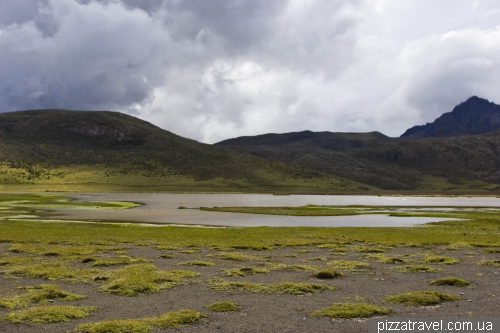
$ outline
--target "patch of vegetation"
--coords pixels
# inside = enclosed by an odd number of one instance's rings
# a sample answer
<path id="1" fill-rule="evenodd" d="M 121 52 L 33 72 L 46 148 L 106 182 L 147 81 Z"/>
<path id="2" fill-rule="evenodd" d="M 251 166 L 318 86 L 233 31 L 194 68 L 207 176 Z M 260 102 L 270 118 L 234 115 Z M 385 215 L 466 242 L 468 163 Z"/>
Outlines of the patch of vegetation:
<path id="1" fill-rule="evenodd" d="M 138 258 L 140 257 L 135 258 L 128 256 L 120 256 L 118 257 L 110 257 L 106 258 L 98 257 L 88 257 L 83 259 L 82 262 L 85 263 L 91 263 L 92 266 L 108 266 L 124 264 L 151 262 L 151 260 L 146 258 Z"/>
<path id="2" fill-rule="evenodd" d="M 368 263 L 360 261 L 346 260 L 335 260 L 328 263 L 328 266 L 335 268 L 348 269 L 352 270 L 359 269 L 366 269 L 370 267 Z"/>
<path id="3" fill-rule="evenodd" d="M 486 248 L 482 249 L 482 252 L 485 253 L 500 253 L 500 248 Z"/>
<path id="4" fill-rule="evenodd" d="M 318 266 L 304 265 L 283 264 L 281 263 L 265 263 L 265 266 L 270 269 L 275 270 L 286 270 L 295 272 L 299 272 L 309 270 L 316 270 Z"/>
<path id="5" fill-rule="evenodd" d="M 150 264 L 136 264 L 116 270 L 105 272 L 102 278 L 108 282 L 99 290 L 106 292 L 126 296 L 134 296 L 140 293 L 155 293 L 161 290 L 168 289 L 183 283 L 183 279 L 187 277 L 193 277 L 201 275 L 192 271 L 182 270 L 163 271 Z"/>
<path id="6" fill-rule="evenodd" d="M 29 286 L 18 288 L 27 291 L 27 293 L 6 298 L 0 298 L 0 307 L 11 309 L 18 307 L 25 307 L 32 303 L 47 303 L 51 300 L 56 299 L 67 301 L 77 300 L 85 298 L 85 296 L 68 292 L 58 286 L 49 284 L 42 284 L 34 286 Z"/>
<path id="7" fill-rule="evenodd" d="M 443 302 L 459 300 L 462 298 L 456 295 L 434 290 L 419 290 L 417 291 L 413 291 L 385 297 L 388 301 L 396 303 L 400 303 L 412 306 L 426 306 L 435 305 L 439 304 Z"/>
<path id="8" fill-rule="evenodd" d="M 480 261 L 475 263 L 477 265 L 484 265 L 491 266 L 500 267 L 500 260 L 488 260 L 484 259 Z"/>
<path id="9" fill-rule="evenodd" d="M 72 258 L 80 256 L 91 255 L 100 252 L 109 252 L 121 249 L 124 247 L 101 245 L 66 245 L 44 244 L 35 244 L 18 243 L 12 244 L 8 247 L 8 251 L 15 253 L 26 253 L 51 257 Z"/>
<path id="10" fill-rule="evenodd" d="M 339 244 L 321 244 L 316 246 L 319 248 L 325 249 L 324 248 L 332 250 L 334 252 L 345 252 L 347 251 L 345 247 Z"/>
<path id="11" fill-rule="evenodd" d="M 198 249 L 189 249 L 181 251 L 181 253 L 188 254 L 196 254 L 200 252 L 200 250 Z"/>
<path id="12" fill-rule="evenodd" d="M 243 290 L 247 290 L 256 293 L 270 293 L 281 294 L 302 295 L 308 293 L 313 293 L 325 290 L 335 290 L 335 288 L 331 286 L 319 284 L 309 283 L 285 282 L 270 284 L 266 284 L 247 282 L 228 282 L 222 279 L 214 278 L 209 281 L 209 287 L 215 290 L 232 290 L 236 289 Z"/>
<path id="13" fill-rule="evenodd" d="M 222 259 L 236 261 L 250 261 L 261 260 L 262 258 L 260 257 L 239 252 L 221 252 L 223 253 L 218 253 L 217 256 Z"/>
<path id="14" fill-rule="evenodd" d="M 446 277 L 445 277 L 434 280 L 428 283 L 431 285 L 437 285 L 456 286 L 462 287 L 465 286 L 470 285 L 470 282 L 464 279 L 456 277 L 450 276 Z"/>
<path id="15" fill-rule="evenodd" d="M 77 306 L 41 306 L 39 307 L 35 307 L 24 310 L 15 311 L 6 315 L 3 319 L 14 323 L 26 322 L 33 323 L 51 323 L 66 322 L 74 319 L 85 318 L 98 309 L 94 306 L 75 307 Z"/>
<path id="16" fill-rule="evenodd" d="M 379 262 L 386 264 L 403 264 L 408 263 L 407 259 L 401 256 L 388 256 L 384 254 L 368 254 L 364 256 L 366 257 L 364 258 L 370 259 L 374 259 Z"/>
<path id="17" fill-rule="evenodd" d="M 184 310 L 168 312 L 162 315 L 154 317 L 134 319 L 114 320 L 107 320 L 99 322 L 79 325 L 74 329 L 77 331 L 87 333 L 148 333 L 157 328 L 179 328 L 196 322 L 200 320 L 202 316 L 199 312 L 185 308 Z"/>
<path id="18" fill-rule="evenodd" d="M 21 265 L 29 263 L 33 261 L 33 257 L 21 256 L 6 256 L 4 257 L 0 257 L 0 266 L 12 266 Z"/>
<path id="19" fill-rule="evenodd" d="M 340 272 L 335 270 L 329 269 L 324 269 L 317 271 L 312 274 L 315 277 L 319 279 L 332 279 L 340 277 L 341 277 L 344 275 Z"/>
<path id="20" fill-rule="evenodd" d="M 211 266 L 215 265 L 215 263 L 211 261 L 204 261 L 198 260 L 194 260 L 192 261 L 186 261 L 177 263 L 176 265 L 181 266 Z"/>
<path id="21" fill-rule="evenodd" d="M 225 312 L 238 311 L 242 309 L 241 307 L 234 303 L 230 301 L 221 301 L 219 302 L 215 302 L 204 307 L 207 309 L 216 312 Z"/>
<path id="22" fill-rule="evenodd" d="M 424 265 L 420 265 L 416 264 L 414 265 L 410 265 L 398 267 L 395 269 L 399 272 L 408 273 L 427 273 L 438 272 L 442 270 L 430 266 Z"/>
<path id="23" fill-rule="evenodd" d="M 382 316 L 390 314 L 391 312 L 390 308 L 375 305 L 364 303 L 335 303 L 330 306 L 326 308 L 319 310 L 314 311 L 309 314 L 312 316 L 324 316 L 332 318 L 340 318 L 344 319 L 359 318 L 364 318 L 376 316 Z"/>
<path id="24" fill-rule="evenodd" d="M 52 262 L 48 263 L 45 263 L 30 265 L 15 266 L 5 270 L 5 273 L 11 275 L 21 277 L 41 278 L 48 280 L 60 280 L 58 279 L 76 281 L 87 281 L 94 275 L 101 271 L 98 269 L 76 269 L 65 264 L 57 262 Z"/>
<path id="25" fill-rule="evenodd" d="M 379 247 L 358 246 L 357 246 L 350 247 L 356 252 L 367 253 L 382 253 L 386 252 L 386 249 Z"/>
<path id="26" fill-rule="evenodd" d="M 440 256 L 432 254 L 427 254 L 429 255 L 426 255 L 423 261 L 426 263 L 431 263 L 443 265 L 451 265 L 456 264 L 460 261 L 459 260 L 455 258 L 447 256 Z"/>
<path id="27" fill-rule="evenodd" d="M 262 267 L 240 267 L 242 268 L 237 268 L 225 270 L 222 270 L 223 274 L 223 275 L 231 277 L 241 277 L 249 275 L 260 274 L 266 274 L 270 272 L 270 270 L 266 268 Z"/>
<path id="28" fill-rule="evenodd" d="M 288 258 L 297 258 L 299 257 L 295 254 L 287 254 L 283 257 Z"/>

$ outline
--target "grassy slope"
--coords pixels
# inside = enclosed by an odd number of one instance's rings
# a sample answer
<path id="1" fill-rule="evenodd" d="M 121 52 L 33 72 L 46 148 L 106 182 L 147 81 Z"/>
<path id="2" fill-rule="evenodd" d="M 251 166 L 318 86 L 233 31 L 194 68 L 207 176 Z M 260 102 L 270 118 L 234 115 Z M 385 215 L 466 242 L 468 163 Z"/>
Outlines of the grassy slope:
<path id="1" fill-rule="evenodd" d="M 138 119 L 121 113 L 53 110 L 40 110 L 0 114 L 0 190 L 135 191 L 187 190 L 210 191 L 303 191 L 366 190 L 370 187 L 319 172 L 229 151 L 183 138 Z"/>

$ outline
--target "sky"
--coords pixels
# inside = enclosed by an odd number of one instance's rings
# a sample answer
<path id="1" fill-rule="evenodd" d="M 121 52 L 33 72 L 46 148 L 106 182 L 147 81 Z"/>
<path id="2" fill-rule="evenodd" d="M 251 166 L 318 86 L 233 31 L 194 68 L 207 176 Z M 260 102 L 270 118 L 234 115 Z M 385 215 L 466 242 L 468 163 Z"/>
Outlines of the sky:
<path id="1" fill-rule="evenodd" d="M 240 136 L 301 131 L 361 132 L 378 131 L 390 136 L 399 136 L 410 127 L 431 122 L 460 103 L 475 95 L 500 104 L 500 0 L 0 0 L 0 112 L 46 108 L 119 111 L 145 120 L 181 136 L 209 143 Z"/>

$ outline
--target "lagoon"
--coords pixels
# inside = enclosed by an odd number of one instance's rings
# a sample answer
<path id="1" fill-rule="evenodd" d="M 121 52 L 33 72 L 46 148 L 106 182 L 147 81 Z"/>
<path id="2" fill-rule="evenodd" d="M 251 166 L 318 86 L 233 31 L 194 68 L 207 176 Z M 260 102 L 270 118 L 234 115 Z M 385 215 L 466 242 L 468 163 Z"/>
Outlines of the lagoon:
<path id="1" fill-rule="evenodd" d="M 327 216 L 313 217 L 262 215 L 199 211 L 197 207 L 231 206 L 302 206 L 310 204 L 319 205 L 355 205 L 408 206 L 485 206 L 500 207 L 500 199 L 493 197 L 438 197 L 392 196 L 326 195 L 291 195 L 287 196 L 264 194 L 212 194 L 188 193 L 184 194 L 164 193 L 82 193 L 68 195 L 78 200 L 91 201 L 128 201 L 141 202 L 143 206 L 125 210 L 91 210 L 87 209 L 69 210 L 56 210 L 57 216 L 66 219 L 78 219 L 100 221 L 123 221 L 168 224 L 223 226 L 254 227 L 254 226 L 289 227 L 311 226 L 316 227 L 402 227 L 448 220 L 444 218 L 414 217 L 392 217 L 385 215 Z M 180 205 L 189 209 L 177 209 Z"/>

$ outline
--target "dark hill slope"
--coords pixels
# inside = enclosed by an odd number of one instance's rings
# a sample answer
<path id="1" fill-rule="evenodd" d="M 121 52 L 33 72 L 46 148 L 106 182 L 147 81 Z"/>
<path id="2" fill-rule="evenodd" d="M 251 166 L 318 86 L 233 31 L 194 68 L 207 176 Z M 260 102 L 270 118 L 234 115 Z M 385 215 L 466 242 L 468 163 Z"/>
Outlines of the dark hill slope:
<path id="1" fill-rule="evenodd" d="M 432 137 L 448 137 L 452 136 L 481 134 L 500 129 L 500 106 L 479 97 L 473 96 L 466 101 L 456 106 L 452 112 L 445 113 L 433 122 L 425 125 L 412 127 L 405 132 L 401 137 L 413 138 Z"/>
<path id="2" fill-rule="evenodd" d="M 94 166 L 118 169 L 126 175 L 131 172 L 147 174 L 153 177 L 161 177 L 173 174 L 193 178 L 198 181 L 213 179 L 218 179 L 227 185 L 236 180 L 240 181 L 238 187 L 251 187 L 257 185 L 261 188 L 286 185 L 300 180 L 304 183 L 313 182 L 307 186 L 315 187 L 320 183 L 334 188 L 338 185 L 347 188 L 353 188 L 360 184 L 352 184 L 321 173 L 294 166 L 290 166 L 278 161 L 270 161 L 226 150 L 183 138 L 139 119 L 118 112 L 92 111 L 38 110 L 6 113 L 0 114 L 0 161 L 15 167 L 35 165 L 43 165 L 48 167 L 75 166 Z"/>
<path id="3" fill-rule="evenodd" d="M 380 141 L 388 141 L 390 138 L 378 132 L 362 133 L 344 133 L 322 132 L 303 131 L 301 132 L 296 132 L 280 134 L 268 134 L 253 136 L 248 136 L 225 140 L 215 144 L 221 146 L 269 146 L 286 146 L 296 148 L 304 147 L 305 148 L 317 148 L 324 149 L 341 150 L 353 148 L 360 148 L 370 143 Z"/>

